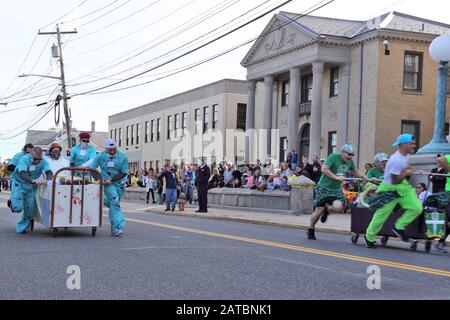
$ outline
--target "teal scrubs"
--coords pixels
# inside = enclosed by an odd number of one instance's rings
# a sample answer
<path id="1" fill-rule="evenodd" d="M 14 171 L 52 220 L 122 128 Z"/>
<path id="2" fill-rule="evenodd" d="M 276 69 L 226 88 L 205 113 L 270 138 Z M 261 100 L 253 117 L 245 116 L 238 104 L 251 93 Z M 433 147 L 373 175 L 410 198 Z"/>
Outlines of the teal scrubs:
<path id="1" fill-rule="evenodd" d="M 15 181 L 14 192 L 11 200 L 12 204 L 11 208 L 13 212 L 19 213 L 23 210 L 22 218 L 16 223 L 16 233 L 24 233 L 30 226 L 31 219 L 35 209 L 35 205 L 36 187 L 32 184 L 24 181 L 19 177 L 19 172 L 26 172 L 32 180 L 38 179 L 44 173 L 51 170 L 47 161 L 43 159 L 37 164 L 32 163 L 32 154 L 27 154 L 21 158 L 15 170 Z"/>
<path id="2" fill-rule="evenodd" d="M 8 165 L 14 165 L 16 168 L 20 160 L 23 156 L 27 154 L 28 153 L 23 152 L 19 152 L 9 161 Z M 15 183 L 15 173 L 14 171 L 11 175 L 11 194 L 13 194 L 14 190 L 13 190 Z"/>
<path id="3" fill-rule="evenodd" d="M 125 220 L 120 204 L 121 197 L 123 196 L 127 179 L 127 175 L 119 181 L 115 181 L 111 184 L 104 187 L 103 203 L 109 208 L 109 215 L 111 226 L 111 233 L 114 233 L 115 229 L 123 230 L 125 226 Z M 128 159 L 124 152 L 118 150 L 115 156 L 111 157 L 106 150 L 100 153 L 95 157 L 93 162 L 90 167 L 96 169 L 100 166 L 102 180 L 112 179 L 115 176 L 121 172 L 126 174 L 128 174 Z"/>
<path id="4" fill-rule="evenodd" d="M 71 166 L 78 167 L 85 163 L 86 162 L 94 159 L 97 153 L 95 147 L 91 145 L 87 145 L 89 146 L 85 149 L 81 149 L 81 144 L 78 144 L 78 145 L 72 148 L 71 147 L 71 151 L 69 159 Z"/>

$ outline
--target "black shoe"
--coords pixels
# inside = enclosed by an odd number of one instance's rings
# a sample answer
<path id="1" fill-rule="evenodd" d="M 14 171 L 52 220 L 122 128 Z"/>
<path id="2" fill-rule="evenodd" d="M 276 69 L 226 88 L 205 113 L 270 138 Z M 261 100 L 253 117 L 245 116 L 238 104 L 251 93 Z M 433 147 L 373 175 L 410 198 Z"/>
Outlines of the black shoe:
<path id="1" fill-rule="evenodd" d="M 11 199 L 9 199 L 8 198 L 7 203 L 7 205 L 10 209 L 12 204 Z"/>
<path id="2" fill-rule="evenodd" d="M 172 208 L 171 211 L 175 211 L 175 208 Z"/>
<path id="3" fill-rule="evenodd" d="M 367 249 L 368 248 L 374 249 L 377 248 L 376 243 L 376 242 L 369 241 L 366 237 L 365 235 L 364 238 Z"/>
<path id="4" fill-rule="evenodd" d="M 151 203 L 156 204 L 156 202 L 154 201 Z"/>
<path id="5" fill-rule="evenodd" d="M 329 214 L 327 207 L 326 208 L 325 206 L 324 211 L 320 219 L 321 222 L 324 223 L 326 222 Z"/>
<path id="6" fill-rule="evenodd" d="M 403 230 L 396 229 L 395 226 L 393 229 L 392 227 L 392 232 L 398 236 L 401 240 L 405 242 L 409 242 L 409 239 L 406 235 L 405 231 Z"/>
<path id="7" fill-rule="evenodd" d="M 170 209 L 168 208 L 163 211 L 170 211 Z"/>
<path id="8" fill-rule="evenodd" d="M 311 240 L 316 240 L 315 234 L 315 230 L 310 228 L 309 228 L 307 232 L 308 239 Z"/>
<path id="9" fill-rule="evenodd" d="M 198 213 L 201 213 L 203 211 L 200 210 L 198 210 L 194 212 Z"/>

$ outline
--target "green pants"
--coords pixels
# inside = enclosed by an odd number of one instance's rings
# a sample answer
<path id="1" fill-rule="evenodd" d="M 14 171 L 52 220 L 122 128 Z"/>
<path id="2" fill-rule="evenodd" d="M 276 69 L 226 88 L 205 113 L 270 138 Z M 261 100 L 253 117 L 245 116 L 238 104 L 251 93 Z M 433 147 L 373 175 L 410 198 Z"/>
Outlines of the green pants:
<path id="1" fill-rule="evenodd" d="M 422 205 L 418 199 L 414 190 L 407 180 L 403 180 L 402 183 L 395 185 L 388 185 L 383 183 L 378 187 L 377 193 L 379 192 L 396 191 L 400 198 L 395 199 L 376 211 L 366 231 L 366 238 L 370 241 L 375 241 L 377 235 L 397 204 L 401 206 L 405 211 L 403 215 L 396 221 L 395 228 L 399 230 L 403 230 L 421 214 L 423 210 Z"/>

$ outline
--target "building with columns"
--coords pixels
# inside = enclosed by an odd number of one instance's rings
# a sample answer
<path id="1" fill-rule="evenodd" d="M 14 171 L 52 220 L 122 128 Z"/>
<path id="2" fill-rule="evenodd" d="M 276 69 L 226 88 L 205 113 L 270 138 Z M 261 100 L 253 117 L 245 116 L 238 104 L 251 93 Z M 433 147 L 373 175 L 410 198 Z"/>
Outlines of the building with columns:
<path id="1" fill-rule="evenodd" d="M 241 65 L 247 69 L 248 97 L 246 127 L 267 130 L 268 140 L 262 144 L 255 141 L 259 137 L 249 133 L 246 142 L 246 159 L 253 161 L 268 153 L 282 161 L 286 159 L 287 152 L 295 149 L 299 154 L 316 155 L 323 158 L 348 142 L 357 146 L 357 160 L 360 166 L 372 161 L 374 154 L 380 152 L 393 153 L 391 144 L 400 133 L 412 133 L 418 138 L 418 148 L 429 142 L 433 134 L 437 71 L 438 64 L 431 59 L 428 52 L 429 45 L 436 36 L 450 33 L 450 25 L 396 12 L 391 12 L 367 21 L 354 21 L 313 16 L 301 16 L 293 13 L 279 12 L 271 20 L 244 58 Z"/>

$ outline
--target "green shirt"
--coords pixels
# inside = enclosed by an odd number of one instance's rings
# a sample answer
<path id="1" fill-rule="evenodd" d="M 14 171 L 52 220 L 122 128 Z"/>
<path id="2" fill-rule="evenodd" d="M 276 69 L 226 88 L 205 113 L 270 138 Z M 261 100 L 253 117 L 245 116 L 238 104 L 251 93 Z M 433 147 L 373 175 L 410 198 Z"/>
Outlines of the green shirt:
<path id="1" fill-rule="evenodd" d="M 373 167 L 375 168 L 370 169 L 367 175 L 368 177 L 368 179 L 375 178 L 380 179 L 378 180 L 383 180 L 384 178 L 384 171 L 378 168 L 379 167 Z"/>
<path id="2" fill-rule="evenodd" d="M 445 191 L 450 192 L 450 178 L 447 178 L 446 181 Z M 450 165 L 450 155 L 446 155 L 445 158 Z"/>
<path id="3" fill-rule="evenodd" d="M 355 165 L 352 159 L 348 162 L 344 162 L 341 157 L 341 154 L 333 153 L 326 159 L 325 164 L 335 175 L 340 176 L 346 176 L 349 171 L 355 171 Z M 332 191 L 336 191 L 342 189 L 342 182 L 338 180 L 333 179 L 324 174 L 323 173 L 319 181 L 318 186 L 327 190 Z"/>

